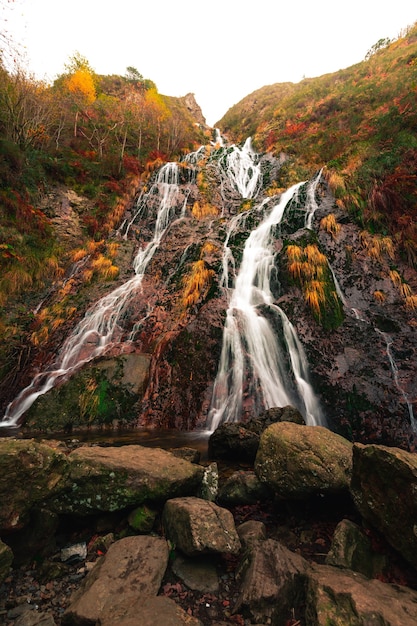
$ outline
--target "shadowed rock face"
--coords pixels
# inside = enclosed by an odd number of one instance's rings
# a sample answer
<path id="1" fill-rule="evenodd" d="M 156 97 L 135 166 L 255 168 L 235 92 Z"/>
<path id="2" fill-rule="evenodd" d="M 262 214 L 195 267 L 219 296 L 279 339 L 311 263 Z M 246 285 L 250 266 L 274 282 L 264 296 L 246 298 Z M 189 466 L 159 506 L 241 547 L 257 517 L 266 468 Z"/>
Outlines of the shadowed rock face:
<path id="1" fill-rule="evenodd" d="M 310 230 L 298 224 L 299 215 L 289 215 L 276 235 L 276 248 L 273 292 L 275 299 L 295 328 L 306 353 L 312 385 L 325 414 L 328 427 L 355 441 L 393 445 L 414 450 L 415 434 L 410 422 L 411 405 L 417 396 L 415 315 L 412 310 L 407 310 L 398 289 L 389 278 L 390 258 L 369 256 L 360 237 L 360 230 L 337 205 L 323 182 L 317 194 L 318 206 Z M 128 312 L 133 340 L 110 348 L 105 358 L 118 358 L 127 352 L 141 360 L 142 368 L 137 377 L 141 384 L 132 389 L 132 381 L 116 380 L 119 390 L 130 398 L 129 410 L 112 409 L 110 394 L 106 396 L 101 386 L 106 418 L 87 414 L 79 424 L 126 422 L 139 426 L 190 430 L 206 426 L 220 355 L 227 302 L 221 283 L 223 247 L 228 220 L 242 209 L 242 199 L 229 180 L 223 180 L 214 166 L 206 167 L 204 192 L 197 184 L 191 184 L 184 215 L 172 223 L 166 232 L 148 267 L 139 291 L 129 302 Z M 316 242 L 332 267 L 343 302 L 343 318 L 335 322 L 330 311 L 323 319 L 316 319 L 307 305 L 301 290 L 288 272 L 284 247 L 289 242 L 299 244 L 307 239 Z M 201 288 L 192 304 L 185 304 L 185 289 L 197 261 L 202 261 L 211 278 L 206 290 Z M 33 428 L 46 428 L 43 418 L 59 389 L 52 389 L 28 413 L 28 423 Z M 266 408 L 255 403 L 249 382 L 244 391 L 242 421 L 256 416 Z M 248 220 L 236 235 L 233 242 L 235 257 L 239 263 L 244 243 L 254 225 Z M 129 234 L 132 240 L 149 241 L 153 225 L 145 217 Z M 320 219 L 333 212 L 342 227 L 336 237 L 320 227 Z M 208 197 L 218 214 L 196 217 L 191 210 L 195 201 L 204 202 Z M 413 289 L 417 290 L 416 273 L 395 258 L 396 266 Z M 270 183 L 279 173 L 279 164 L 269 157 L 264 157 Z M 64 398 L 53 411 L 66 410 Z M 375 292 L 384 293 L 384 302 L 374 296 Z M 101 366 L 99 360 L 88 367 Z M 277 335 L 282 330 L 276 325 Z"/>

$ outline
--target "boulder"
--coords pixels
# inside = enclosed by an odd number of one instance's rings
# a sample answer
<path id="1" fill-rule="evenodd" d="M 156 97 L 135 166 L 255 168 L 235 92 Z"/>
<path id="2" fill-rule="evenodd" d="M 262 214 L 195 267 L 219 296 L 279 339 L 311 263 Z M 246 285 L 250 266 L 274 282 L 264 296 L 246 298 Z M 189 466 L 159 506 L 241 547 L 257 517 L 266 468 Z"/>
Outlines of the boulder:
<path id="1" fill-rule="evenodd" d="M 238 536 L 239 536 L 243 549 L 250 547 L 256 542 L 260 540 L 265 540 L 267 537 L 266 528 L 264 523 L 260 521 L 254 520 L 249 520 L 244 522 L 237 527 Z"/>
<path id="2" fill-rule="evenodd" d="M 66 479 L 69 469 L 67 457 L 56 442 L 45 442 L 39 443 L 32 439 L 28 440 L 18 440 L 9 438 L 0 440 L 0 529 L 7 530 L 16 530 L 23 527 L 29 520 L 29 513 L 32 508 L 39 505 L 44 500 L 61 492 L 67 485 Z"/>
<path id="3" fill-rule="evenodd" d="M 406 587 L 383 583 L 378 580 L 370 580 L 358 573 L 326 565 L 320 565 L 308 562 L 300 556 L 288 550 L 275 540 L 257 541 L 250 547 L 241 566 L 241 592 L 234 610 L 250 617 L 252 623 L 273 624 L 284 626 L 296 620 L 310 626 L 347 625 L 351 626 L 370 625 L 412 626 L 417 622 L 417 592 Z"/>
<path id="4" fill-rule="evenodd" d="M 269 538 L 268 540 L 255 542 L 245 555 L 245 558 L 241 565 L 240 574 L 242 581 L 240 594 L 233 612 L 242 612 L 250 617 L 253 623 L 279 623 L 285 624 L 286 620 L 290 620 L 292 609 L 299 604 L 303 596 L 307 578 L 308 562 L 300 556 L 290 551 L 278 542 Z M 281 621 L 273 621 L 278 619 L 278 611 Z"/>
<path id="5" fill-rule="evenodd" d="M 212 434 L 209 439 L 208 449 L 210 458 L 230 460 L 237 460 L 243 462 L 253 463 L 259 446 L 260 437 L 263 431 L 270 425 L 277 422 L 286 421 L 301 424 L 305 424 L 304 419 L 298 410 L 290 405 L 285 407 L 274 407 L 267 410 L 259 416 L 248 420 L 244 422 L 226 422 L 220 425 Z"/>
<path id="6" fill-rule="evenodd" d="M 353 625 L 415 626 L 417 622 L 417 592 L 408 588 L 384 583 L 374 579 L 370 580 L 358 573 L 348 571 L 325 565 L 315 565 L 310 569 L 306 600 L 305 623 L 317 626 L 326 626 L 330 624 Z"/>
<path id="7" fill-rule="evenodd" d="M 80 624 L 94 624 L 103 618 L 108 624 L 108 617 L 117 605 L 124 607 L 128 607 L 134 604 L 138 599 L 157 595 L 168 563 L 169 550 L 167 542 L 163 538 L 147 536 L 135 536 L 121 539 L 110 546 L 106 555 L 99 560 L 93 569 L 85 578 L 80 588 L 76 591 L 71 599 L 71 603 L 63 617 L 62 623 L 67 625 Z"/>
<path id="8" fill-rule="evenodd" d="M 215 560 L 210 556 L 203 555 L 199 557 L 188 557 L 177 554 L 172 564 L 172 571 L 191 589 L 196 590 L 202 593 L 217 593 L 219 589 L 219 580 Z"/>
<path id="9" fill-rule="evenodd" d="M 273 498 L 274 494 L 270 488 L 259 480 L 254 471 L 247 471 L 241 470 L 234 473 L 230 476 L 219 490 L 218 501 L 225 506 L 229 506 L 253 504 Z"/>
<path id="10" fill-rule="evenodd" d="M 229 460 L 236 460 L 251 463 L 254 461 L 259 444 L 259 435 L 248 430 L 245 425 L 239 422 L 231 423 L 226 422 L 220 425 L 212 434 L 209 439 L 208 446 L 208 450 L 209 458 Z"/>
<path id="11" fill-rule="evenodd" d="M 368 522 L 382 533 L 390 544 L 409 562 L 417 568 L 417 539 L 416 530 L 417 508 L 417 455 L 399 449 L 371 444 L 367 445 L 355 444 L 353 448 L 353 468 L 351 486 L 351 493 L 355 504 L 361 514 Z"/>
<path id="12" fill-rule="evenodd" d="M 146 502 L 162 503 L 169 498 L 196 493 L 201 483 L 203 468 L 176 457 L 168 452 L 158 448 L 149 448 L 137 445 L 128 445 L 119 447 L 83 446 L 73 451 L 68 457 L 69 465 L 70 488 L 64 493 L 48 501 L 48 506 L 57 513 L 75 513 L 80 515 L 119 510 L 128 507 L 134 507 Z"/>
<path id="13" fill-rule="evenodd" d="M 4 543 L 0 539 L 0 585 L 9 574 L 10 570 L 13 560 L 13 553 L 10 547 Z"/>
<path id="14" fill-rule="evenodd" d="M 287 499 L 293 498 L 298 499 L 318 494 L 334 494 L 343 492 L 348 490 L 350 479 L 352 463 L 352 444 L 342 437 L 323 427 L 317 426 L 305 426 L 287 422 L 271 424 L 262 434 L 254 468 L 259 479 L 270 487 L 280 498 Z"/>
<path id="15" fill-rule="evenodd" d="M 143 597 L 139 596 L 134 602 L 126 602 L 122 601 L 118 603 L 113 607 L 109 607 L 100 617 L 100 626 L 144 626 L 203 626 L 201 621 L 190 615 L 185 611 L 173 600 L 167 597 L 160 596 L 154 597 Z"/>
<path id="16" fill-rule="evenodd" d="M 194 497 L 187 497 L 183 498 L 176 498 L 166 501 L 163 512 L 163 525 L 165 529 L 167 538 L 178 548 L 188 556 L 192 556 L 202 553 L 237 554 L 241 547 L 239 538 L 236 531 L 232 514 L 226 509 L 220 507 L 212 502 Z"/>
<path id="17" fill-rule="evenodd" d="M 343 519 L 337 526 L 333 535 L 331 546 L 325 560 L 326 564 L 358 572 L 369 578 L 375 577 L 381 574 L 386 564 L 386 558 L 381 554 L 376 553 L 372 548 L 371 541 L 360 527 L 356 524 L 348 519 Z"/>

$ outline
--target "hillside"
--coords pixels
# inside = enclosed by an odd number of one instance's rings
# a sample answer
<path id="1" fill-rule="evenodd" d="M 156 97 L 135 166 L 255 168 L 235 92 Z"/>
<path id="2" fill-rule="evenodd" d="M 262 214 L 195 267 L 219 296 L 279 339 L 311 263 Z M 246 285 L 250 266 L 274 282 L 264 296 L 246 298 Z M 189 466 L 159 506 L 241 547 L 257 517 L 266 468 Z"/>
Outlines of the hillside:
<path id="1" fill-rule="evenodd" d="M 249 95 L 230 109 L 217 125 L 233 141 L 242 141 L 250 135 L 258 151 L 268 151 L 275 155 L 284 154 L 287 160 L 281 171 L 278 184 L 284 187 L 310 175 L 322 167 L 341 208 L 346 208 L 359 224 L 373 232 L 391 235 L 403 258 L 411 265 L 417 265 L 417 23 L 404 36 L 390 43 L 383 39 L 373 46 L 364 61 L 346 69 L 316 78 L 308 78 L 296 84 L 286 83 L 266 86 Z"/>

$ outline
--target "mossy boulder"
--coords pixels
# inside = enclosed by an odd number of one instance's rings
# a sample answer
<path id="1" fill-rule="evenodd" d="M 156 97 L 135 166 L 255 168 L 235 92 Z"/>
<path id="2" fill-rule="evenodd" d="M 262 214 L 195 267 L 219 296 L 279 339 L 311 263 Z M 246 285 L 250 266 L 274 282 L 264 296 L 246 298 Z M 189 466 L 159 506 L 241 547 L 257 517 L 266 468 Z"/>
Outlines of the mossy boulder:
<path id="1" fill-rule="evenodd" d="M 352 464 L 352 444 L 342 437 L 323 427 L 317 426 L 308 426 L 287 422 L 281 422 L 270 425 L 262 434 L 254 468 L 256 474 L 260 480 L 268 485 L 282 499 L 292 498 L 297 499 L 315 495 L 320 493 L 327 494 L 334 494 L 347 491 L 349 486 Z"/>
<path id="2" fill-rule="evenodd" d="M 120 510 L 130 507 L 136 507 L 146 502 L 163 503 L 169 498 L 195 494 L 200 486 L 203 473 L 203 468 L 175 456 L 168 452 L 158 448 L 147 448 L 136 444 L 116 447 L 83 446 L 73 451 L 68 457 L 69 467 L 69 486 L 65 493 L 61 493 L 48 501 L 48 505 L 54 512 L 84 515 Z"/>
<path id="3" fill-rule="evenodd" d="M 66 489 L 69 467 L 66 454 L 60 450 L 60 446 L 57 442 L 39 443 L 32 439 L 28 440 L 2 439 L 0 443 L 0 528 L 6 530 L 16 530 L 23 527 L 29 520 L 29 514 L 32 508 L 39 506 L 44 500 Z"/>

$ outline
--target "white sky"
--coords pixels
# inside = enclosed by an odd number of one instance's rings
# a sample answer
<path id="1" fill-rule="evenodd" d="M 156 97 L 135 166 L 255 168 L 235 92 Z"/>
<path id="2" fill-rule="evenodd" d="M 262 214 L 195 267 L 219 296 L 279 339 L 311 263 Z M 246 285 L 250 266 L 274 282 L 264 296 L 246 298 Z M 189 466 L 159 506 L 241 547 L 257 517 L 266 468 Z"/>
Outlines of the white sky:
<path id="1" fill-rule="evenodd" d="M 345 68 L 364 59 L 366 52 L 381 38 L 398 36 L 401 30 L 417 21 L 417 0 L 280 0 L 129 0 L 15 0 L 15 8 L 7 13 L 9 19 L 6 25 L 0 23 L 1 31 L 7 30 L 14 40 L 24 45 L 28 70 L 40 79 L 52 80 L 64 71 L 64 66 L 76 51 L 86 58 L 97 74 L 125 74 L 127 66 L 133 66 L 146 78 L 153 80 L 162 94 L 179 97 L 193 91 L 209 125 L 214 125 L 231 106 L 253 91 L 265 85 L 288 81 L 297 82 L 304 77 L 313 77 Z M 7 1 L 0 0 L 0 7 Z"/>

